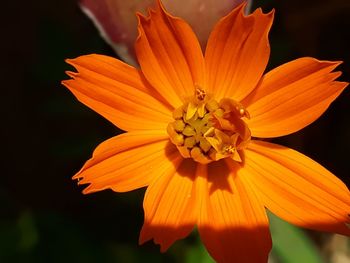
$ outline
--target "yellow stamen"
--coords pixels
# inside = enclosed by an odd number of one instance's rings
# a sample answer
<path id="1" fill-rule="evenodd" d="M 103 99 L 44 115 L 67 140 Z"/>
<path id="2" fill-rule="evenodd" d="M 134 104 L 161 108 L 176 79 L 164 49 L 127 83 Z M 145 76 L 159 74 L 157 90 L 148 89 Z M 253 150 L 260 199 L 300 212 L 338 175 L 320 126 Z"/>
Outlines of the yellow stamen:
<path id="1" fill-rule="evenodd" d="M 185 126 L 185 125 L 184 121 L 180 119 L 181 120 L 177 120 L 172 124 L 174 125 L 174 129 L 178 132 L 180 132 L 184 130 Z"/>
<path id="2" fill-rule="evenodd" d="M 193 148 L 196 143 L 196 141 L 195 137 L 192 136 L 190 137 L 185 138 L 184 142 L 184 146 L 188 148 Z"/>
<path id="3" fill-rule="evenodd" d="M 204 103 L 203 103 L 199 105 L 197 111 L 199 117 L 203 118 L 206 112 L 205 105 Z"/>
<path id="4" fill-rule="evenodd" d="M 187 111 L 185 116 L 185 120 L 189 120 L 190 119 L 196 114 L 197 110 L 197 108 L 195 104 L 191 102 L 188 104 Z"/>
<path id="5" fill-rule="evenodd" d="M 183 106 L 182 106 L 178 108 L 173 111 L 173 118 L 176 119 L 181 119 L 183 116 L 184 111 L 183 110 Z"/>
<path id="6" fill-rule="evenodd" d="M 220 108 L 219 107 L 216 111 L 215 109 L 214 115 L 218 117 L 223 117 L 224 113 L 224 110 Z"/>
<path id="7" fill-rule="evenodd" d="M 199 145 L 201 149 L 205 152 L 208 152 L 210 150 L 211 146 L 211 145 L 205 138 L 201 138 L 199 141 Z"/>
<path id="8" fill-rule="evenodd" d="M 186 125 L 182 132 L 185 136 L 192 136 L 196 135 L 196 133 L 193 127 L 192 127 L 188 125 Z"/>
<path id="9" fill-rule="evenodd" d="M 207 110 L 210 112 L 212 112 L 218 109 L 219 108 L 219 104 L 214 100 L 209 100 L 206 104 L 206 106 L 205 104 Z"/>

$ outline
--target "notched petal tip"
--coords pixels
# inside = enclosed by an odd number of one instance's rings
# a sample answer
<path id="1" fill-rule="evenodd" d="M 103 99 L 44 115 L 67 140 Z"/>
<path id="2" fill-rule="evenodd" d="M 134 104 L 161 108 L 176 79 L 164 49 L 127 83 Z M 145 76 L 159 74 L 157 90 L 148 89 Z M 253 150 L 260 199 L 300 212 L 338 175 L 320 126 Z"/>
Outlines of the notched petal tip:
<path id="1" fill-rule="evenodd" d="M 266 13 L 265 14 L 261 8 L 258 8 L 252 13 L 246 16 L 246 17 L 250 17 L 251 16 L 255 18 L 256 19 L 265 19 L 269 22 L 267 24 L 268 26 L 268 30 L 271 27 L 273 22 L 275 13 L 275 9 L 272 9 L 270 12 Z"/>
<path id="2" fill-rule="evenodd" d="M 63 60 L 68 64 L 70 64 L 72 60 L 73 60 L 75 59 L 68 58 Z"/>
<path id="3" fill-rule="evenodd" d="M 81 57 L 78 57 L 74 59 L 66 59 L 64 60 L 67 64 L 71 66 L 78 71 L 76 65 L 77 67 L 77 65 L 76 61 Z M 70 70 L 66 70 L 68 71 L 65 71 L 65 74 L 74 79 L 75 77 L 79 75 L 79 72 L 75 72 Z M 67 87 L 64 82 L 66 81 L 64 80 L 64 81 L 60 82 Z"/>
<path id="4" fill-rule="evenodd" d="M 80 186 L 85 185 L 85 187 L 82 191 L 82 192 L 84 195 L 96 192 L 102 190 L 100 189 L 93 189 L 93 186 L 90 181 L 84 180 L 84 177 L 81 175 L 84 170 L 84 166 L 80 171 L 75 174 L 71 179 L 76 182 L 77 185 Z"/>
<path id="5" fill-rule="evenodd" d="M 143 226 L 140 232 L 139 240 L 138 241 L 139 245 L 142 245 L 147 242 L 152 241 L 153 241 L 154 244 L 159 245 L 160 251 L 161 253 L 165 253 L 171 246 L 176 240 L 184 238 L 189 235 L 187 234 L 189 233 L 183 233 L 180 235 L 178 233 L 182 231 L 181 228 L 177 229 L 166 226 L 157 226 L 153 225 L 147 221 L 145 221 Z M 193 227 L 189 228 L 192 230 Z"/>
<path id="6" fill-rule="evenodd" d="M 157 239 L 147 235 L 147 236 L 143 234 L 144 235 L 140 234 L 139 241 L 140 242 L 138 242 L 140 246 L 148 242 L 153 240 L 153 243 L 159 246 L 159 249 L 161 253 L 165 253 L 169 248 L 171 245 L 172 244 L 166 245 L 165 245 L 161 242 L 158 240 L 157 242 Z"/>
<path id="7" fill-rule="evenodd" d="M 266 29 L 269 31 L 272 25 L 274 18 L 275 13 L 275 9 L 274 8 L 270 11 L 266 13 L 263 12 L 262 8 L 257 8 L 255 11 L 250 14 L 246 15 L 244 12 L 244 9 L 241 10 L 241 15 L 245 18 L 252 18 L 256 20 L 259 20 L 261 24 L 266 24 Z M 268 33 L 266 36 L 268 40 Z M 268 43 L 269 45 L 269 42 Z"/>
<path id="8" fill-rule="evenodd" d="M 71 78 L 69 79 L 63 80 L 61 81 L 61 85 L 72 92 L 73 92 L 73 89 L 71 85 L 73 81 L 74 82 L 76 77 L 77 77 L 79 73 L 69 72 L 69 75 L 68 72 L 64 72 Z"/>
<path id="9" fill-rule="evenodd" d="M 273 19 L 274 18 L 275 10 L 273 7 L 270 12 L 264 13 L 264 12 L 262 8 L 258 8 L 254 10 L 255 11 L 249 14 L 248 15 L 245 11 L 248 6 L 247 2 L 244 2 L 238 6 L 238 7 L 236 8 L 241 10 L 239 12 L 245 17 L 258 16 L 262 16 L 267 17 L 271 19 Z"/>
<path id="10" fill-rule="evenodd" d="M 168 250 L 172 243 L 169 244 L 154 237 L 149 233 L 144 233 L 146 232 L 141 230 L 141 232 L 139 238 L 139 245 L 141 245 L 145 244 L 145 243 L 153 240 L 153 243 L 160 246 L 159 247 L 161 253 L 165 253 Z"/>
<path id="11" fill-rule="evenodd" d="M 78 184 L 79 183 L 81 182 L 81 178 L 82 178 L 84 177 L 80 174 L 84 171 L 85 167 L 85 164 L 77 173 L 72 176 L 72 180 L 78 180 Z"/>
<path id="12" fill-rule="evenodd" d="M 93 189 L 91 185 L 90 183 L 90 185 L 86 187 L 86 188 L 82 190 L 82 193 L 85 195 L 94 193 L 99 191 L 103 189 Z M 80 185 L 80 183 L 77 184 Z"/>
<path id="13" fill-rule="evenodd" d="M 171 12 L 168 12 L 163 3 L 159 0 L 157 0 L 157 4 L 156 9 L 155 11 L 160 13 L 165 16 L 170 18 L 173 19 L 184 21 L 183 19 L 170 13 Z"/>
<path id="14" fill-rule="evenodd" d="M 67 59 L 63 60 L 68 64 L 74 67 L 76 66 L 78 60 L 82 57 L 84 56 L 80 56 L 78 57 L 72 59 L 72 58 Z"/>
<path id="15" fill-rule="evenodd" d="M 79 77 L 79 72 L 67 71 L 65 71 L 65 74 L 72 78 L 73 79 L 75 79 L 78 75 Z M 65 83 L 66 81 L 68 85 L 68 80 L 65 80 L 61 82 L 63 82 L 65 81 Z"/>
<path id="16" fill-rule="evenodd" d="M 140 39 L 142 35 L 142 21 L 140 20 L 144 20 L 146 19 L 144 15 L 139 12 L 136 12 L 137 26 L 137 35 L 134 45 L 134 49 L 136 44 Z"/>
<path id="17" fill-rule="evenodd" d="M 156 16 L 159 14 L 164 14 L 173 18 L 171 14 L 168 13 L 162 3 L 158 0 L 155 7 L 148 7 L 147 10 L 147 15 L 144 15 L 140 12 L 136 12 L 136 15 L 138 23 L 137 27 L 138 29 L 138 36 L 136 40 L 140 37 L 140 27 L 142 27 L 142 24 L 145 23 L 150 23 L 150 22 L 154 16 Z"/>

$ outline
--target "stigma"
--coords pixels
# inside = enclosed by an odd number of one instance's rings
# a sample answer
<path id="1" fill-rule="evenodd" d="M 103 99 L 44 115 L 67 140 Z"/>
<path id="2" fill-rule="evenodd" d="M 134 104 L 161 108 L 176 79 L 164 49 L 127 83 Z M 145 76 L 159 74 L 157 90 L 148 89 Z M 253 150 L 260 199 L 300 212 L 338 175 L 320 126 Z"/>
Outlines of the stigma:
<path id="1" fill-rule="evenodd" d="M 182 106 L 173 111 L 173 115 L 174 121 L 168 124 L 167 131 L 171 141 L 176 146 L 180 153 L 185 158 L 191 158 L 200 163 L 205 164 L 225 158 L 230 158 L 238 162 L 242 162 L 242 151 L 250 141 L 250 131 L 243 119 L 250 118 L 249 114 L 243 105 L 229 98 L 225 98 L 217 102 L 200 87 L 196 87 L 193 97 L 189 98 Z"/>

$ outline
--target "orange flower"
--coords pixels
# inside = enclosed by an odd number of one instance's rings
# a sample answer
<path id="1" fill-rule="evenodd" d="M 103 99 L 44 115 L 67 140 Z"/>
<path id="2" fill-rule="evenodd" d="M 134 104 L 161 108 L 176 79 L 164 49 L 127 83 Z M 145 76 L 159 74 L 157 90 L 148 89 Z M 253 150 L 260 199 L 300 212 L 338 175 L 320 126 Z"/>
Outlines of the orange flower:
<path id="1" fill-rule="evenodd" d="M 296 132 L 317 119 L 348 84 L 336 81 L 341 72 L 332 72 L 341 62 L 320 61 L 306 57 L 285 64 L 263 75 L 270 53 L 268 35 L 273 19 L 273 12 L 264 15 L 260 9 L 247 16 L 243 14 L 244 4 L 219 21 L 212 32 L 204 56 L 194 33 L 185 21 L 169 15 L 159 2 L 156 11 L 151 11 L 149 17 L 139 16 L 139 35 L 135 47 L 141 70 L 131 67 L 116 59 L 100 55 L 87 55 L 66 61 L 77 69 L 78 73 L 67 72 L 73 79 L 62 82 L 80 101 L 99 113 L 125 132 L 104 142 L 94 151 L 93 156 L 73 178 L 80 179 L 79 184 L 89 184 L 83 193 L 90 193 L 109 188 L 118 192 L 130 191 L 148 185 L 144 200 L 145 221 L 140 234 L 140 243 L 153 239 L 165 252 L 174 241 L 188 235 L 196 225 L 202 240 L 212 257 L 219 262 L 266 262 L 271 244 L 266 208 L 278 216 L 297 226 L 349 235 L 350 196 L 347 187 L 331 173 L 309 158 L 291 149 L 256 139 L 276 137 Z"/>

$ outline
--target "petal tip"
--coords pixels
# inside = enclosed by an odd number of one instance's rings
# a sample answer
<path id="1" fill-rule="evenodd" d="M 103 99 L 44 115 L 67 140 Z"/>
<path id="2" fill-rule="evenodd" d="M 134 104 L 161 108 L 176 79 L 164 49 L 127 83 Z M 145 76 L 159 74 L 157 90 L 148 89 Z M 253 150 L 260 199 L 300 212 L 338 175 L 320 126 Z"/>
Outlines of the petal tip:
<path id="1" fill-rule="evenodd" d="M 75 65 L 75 61 L 80 57 L 78 57 L 73 59 L 69 58 L 64 60 L 66 63 L 74 67 Z"/>
<path id="2" fill-rule="evenodd" d="M 83 189 L 82 193 L 85 195 L 93 193 L 98 191 L 98 190 L 93 188 L 91 184 L 88 186 L 84 189 Z M 80 184 L 80 183 L 81 182 L 77 183 Z"/>
<path id="3" fill-rule="evenodd" d="M 73 78 L 77 77 L 79 74 L 78 72 L 69 71 L 65 71 L 65 74 L 70 77 Z M 64 82 L 68 82 L 68 80 L 63 80 L 65 81 L 62 81 L 62 82 L 66 81 Z"/>
<path id="4" fill-rule="evenodd" d="M 85 188 L 82 192 L 85 196 L 86 195 L 90 193 L 91 192 L 87 189 L 89 188 Z"/>
<path id="5" fill-rule="evenodd" d="M 247 16 L 261 16 L 272 19 L 273 17 L 274 19 L 275 10 L 274 8 L 270 9 L 272 10 L 266 13 L 263 12 L 262 8 L 257 8 L 256 10 Z"/>
<path id="6" fill-rule="evenodd" d="M 147 17 L 141 13 L 140 12 L 136 12 L 137 24 L 137 37 L 135 41 L 135 45 L 136 47 L 136 43 L 139 42 L 139 41 L 141 37 L 144 33 L 143 32 L 142 26 L 144 23 L 148 23 L 150 19 L 150 18 L 148 15 Z"/>

